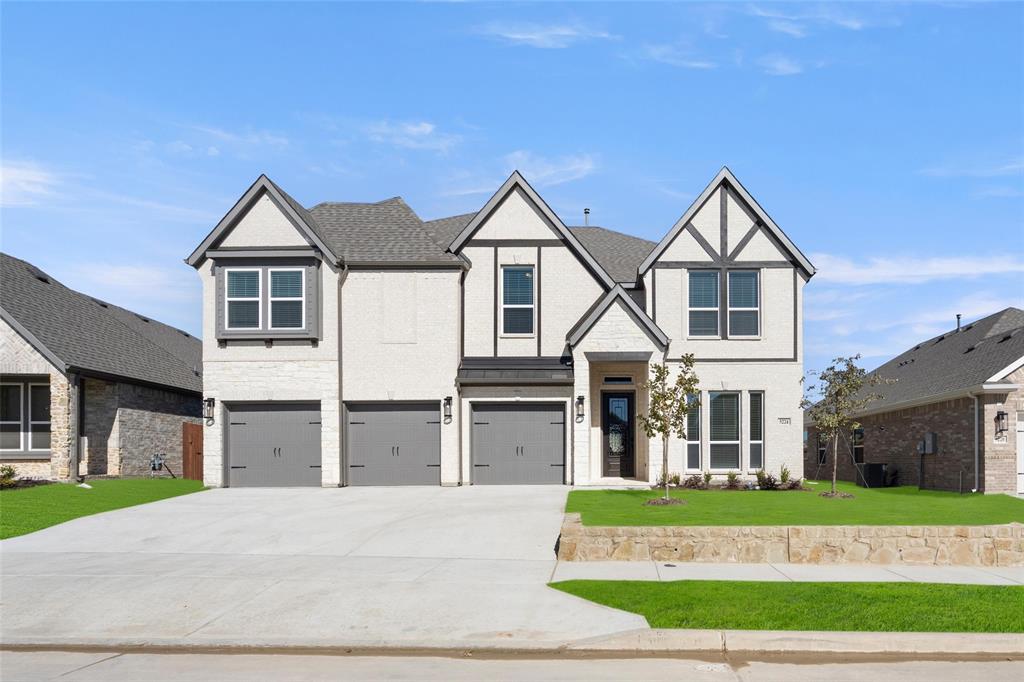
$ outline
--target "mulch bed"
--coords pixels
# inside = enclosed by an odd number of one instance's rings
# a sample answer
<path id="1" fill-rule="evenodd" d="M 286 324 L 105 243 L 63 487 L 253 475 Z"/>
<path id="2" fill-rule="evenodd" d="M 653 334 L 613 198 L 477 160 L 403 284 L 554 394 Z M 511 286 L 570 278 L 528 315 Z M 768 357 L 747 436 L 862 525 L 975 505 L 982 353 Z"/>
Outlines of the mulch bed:
<path id="1" fill-rule="evenodd" d="M 674 498 L 668 498 L 660 497 L 647 500 L 644 505 L 648 506 L 682 505 L 687 504 L 685 500 Z"/>
<path id="2" fill-rule="evenodd" d="M 11 490 L 35 487 L 41 485 L 48 485 L 53 483 L 53 481 L 38 479 L 17 479 L 9 485 L 2 486 L 1 490 Z"/>

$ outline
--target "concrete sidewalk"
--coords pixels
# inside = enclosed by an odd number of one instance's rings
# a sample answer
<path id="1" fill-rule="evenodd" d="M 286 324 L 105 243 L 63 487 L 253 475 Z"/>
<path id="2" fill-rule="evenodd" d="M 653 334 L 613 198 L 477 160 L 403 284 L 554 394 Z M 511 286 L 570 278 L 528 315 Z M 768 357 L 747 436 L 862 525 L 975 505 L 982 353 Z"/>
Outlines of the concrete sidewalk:
<path id="1" fill-rule="evenodd" d="M 644 561 L 567 562 L 560 561 L 553 574 L 552 581 L 581 579 L 658 581 L 701 580 L 824 582 L 915 582 L 983 585 L 1024 585 L 1024 567 L 915 566 L 899 565 L 846 565 L 683 563 Z"/>

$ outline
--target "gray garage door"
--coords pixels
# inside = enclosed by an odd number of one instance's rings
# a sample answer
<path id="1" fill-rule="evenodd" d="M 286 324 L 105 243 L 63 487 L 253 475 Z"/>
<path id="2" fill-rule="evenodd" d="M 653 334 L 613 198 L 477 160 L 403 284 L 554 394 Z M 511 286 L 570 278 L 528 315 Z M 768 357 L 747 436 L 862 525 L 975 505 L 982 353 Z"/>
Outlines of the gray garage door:
<path id="1" fill-rule="evenodd" d="M 473 406 L 472 445 L 473 484 L 562 484 L 565 479 L 565 417 L 564 406 L 559 404 L 479 404 Z"/>
<path id="2" fill-rule="evenodd" d="M 440 415 L 438 405 L 385 404 L 348 405 L 347 454 L 350 485 L 440 485 Z"/>
<path id="3" fill-rule="evenodd" d="M 321 486 L 321 416 L 319 403 L 292 404 L 286 403 L 264 403 L 230 406 L 229 413 L 228 458 L 229 486 Z"/>

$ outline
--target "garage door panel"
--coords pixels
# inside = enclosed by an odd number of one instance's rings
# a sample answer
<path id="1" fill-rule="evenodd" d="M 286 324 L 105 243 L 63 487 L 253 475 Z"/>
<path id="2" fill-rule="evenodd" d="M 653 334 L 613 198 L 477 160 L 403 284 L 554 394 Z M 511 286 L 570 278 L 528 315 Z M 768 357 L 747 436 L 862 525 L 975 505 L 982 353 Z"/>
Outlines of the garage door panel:
<path id="1" fill-rule="evenodd" d="M 321 420 L 319 404 L 262 403 L 264 404 L 234 405 L 229 408 L 228 462 L 229 466 L 229 485 L 237 487 L 254 486 L 319 486 L 321 482 Z"/>
<path id="2" fill-rule="evenodd" d="M 565 482 L 565 429 L 564 406 L 557 404 L 479 404 L 473 406 L 472 440 L 473 480 L 474 484 L 560 484 Z"/>
<path id="3" fill-rule="evenodd" d="M 383 404 L 348 405 L 348 445 L 349 485 L 440 485 L 440 413 L 437 405 Z"/>

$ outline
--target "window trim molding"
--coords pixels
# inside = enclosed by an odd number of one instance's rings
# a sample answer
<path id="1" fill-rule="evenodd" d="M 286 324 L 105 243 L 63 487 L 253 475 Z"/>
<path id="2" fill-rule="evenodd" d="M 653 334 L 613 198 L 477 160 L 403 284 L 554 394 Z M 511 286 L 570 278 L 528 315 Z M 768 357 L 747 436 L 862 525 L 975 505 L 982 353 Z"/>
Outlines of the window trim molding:
<path id="1" fill-rule="evenodd" d="M 742 444 L 744 432 L 742 426 L 743 419 L 742 398 L 742 391 L 736 390 L 724 390 L 722 391 L 709 391 L 708 410 L 709 421 L 708 438 L 708 471 L 715 473 L 726 473 L 732 471 L 739 473 L 744 469 L 744 461 Z M 733 441 L 712 440 L 711 415 L 712 395 L 735 395 L 737 403 L 737 440 Z M 712 466 L 711 457 L 711 448 L 712 444 L 729 445 L 737 445 L 737 467 L 717 468 Z"/>
<path id="2" fill-rule="evenodd" d="M 33 387 L 39 386 L 46 387 L 48 400 L 50 399 L 50 383 L 34 382 L 29 382 L 25 384 L 28 400 L 26 401 L 27 423 L 28 430 L 26 431 L 27 441 L 25 450 L 33 453 L 50 452 L 52 448 L 52 413 L 49 420 L 43 421 L 33 419 L 32 410 L 32 400 L 31 392 Z M 45 424 L 50 427 L 48 432 L 51 437 L 50 446 L 43 448 L 32 448 L 32 427 L 38 424 Z"/>
<path id="3" fill-rule="evenodd" d="M 538 308 L 537 299 L 536 264 L 512 264 L 500 264 L 501 278 L 501 327 L 500 338 L 527 339 L 536 337 Z M 532 304 L 505 304 L 505 279 L 504 275 L 507 269 L 520 270 L 527 270 L 532 273 L 531 280 L 531 290 Z M 525 333 L 506 332 L 505 327 L 505 319 L 504 312 L 506 308 L 517 309 L 523 309 L 528 308 L 532 309 L 531 332 Z"/>
<path id="4" fill-rule="evenodd" d="M 224 330 L 233 331 L 257 332 L 263 329 L 263 314 L 262 307 L 263 293 L 263 268 L 255 266 L 246 266 L 242 267 L 223 267 L 224 281 Z M 231 301 L 244 302 L 250 302 L 254 300 L 258 303 L 258 323 L 256 327 L 230 327 L 230 305 Z M 231 272 L 253 272 L 257 273 L 258 290 L 256 298 L 248 297 L 231 297 L 229 293 L 230 288 L 229 281 Z"/>
<path id="5" fill-rule="evenodd" d="M 746 269 L 735 268 L 727 270 L 726 303 L 726 323 L 728 330 L 728 338 L 740 340 L 759 340 L 762 336 L 762 314 L 761 309 L 762 297 L 762 275 L 761 270 L 756 268 Z M 731 296 L 731 280 L 734 273 L 755 273 L 757 307 L 733 307 L 730 302 Z M 732 311 L 743 312 L 755 311 L 757 315 L 757 333 L 752 335 L 738 334 L 734 333 L 731 326 L 731 315 Z"/>
<path id="6" fill-rule="evenodd" d="M 721 321 L 720 321 L 722 305 L 721 296 L 721 270 L 709 268 L 694 268 L 687 270 L 687 284 L 686 295 L 687 303 L 686 326 L 686 336 L 688 340 L 721 340 L 722 336 Z M 715 277 L 715 290 L 719 298 L 717 307 L 692 307 L 691 302 L 691 276 L 695 273 L 712 273 Z M 716 333 L 703 335 L 691 333 L 691 318 L 690 314 L 692 311 L 715 312 L 716 328 Z"/>
<path id="7" fill-rule="evenodd" d="M 18 424 L 19 444 L 17 449 L 7 448 L 0 448 L 0 452 L 7 454 L 10 453 L 25 452 L 25 404 L 24 400 L 25 394 L 25 382 L 4 381 L 0 382 L 0 386 L 14 386 L 18 388 L 19 402 L 19 411 L 17 421 L 7 420 L 0 421 L 0 424 Z"/>
<path id="8" fill-rule="evenodd" d="M 266 268 L 267 275 L 268 331 L 295 331 L 307 329 L 307 321 L 306 268 L 298 266 L 270 266 Z M 301 301 L 301 323 L 299 327 L 278 327 L 273 325 L 273 302 L 278 301 L 288 302 L 297 300 Z M 300 273 L 301 293 L 300 297 L 273 297 L 273 290 L 272 277 L 274 272 L 296 272 Z"/>

